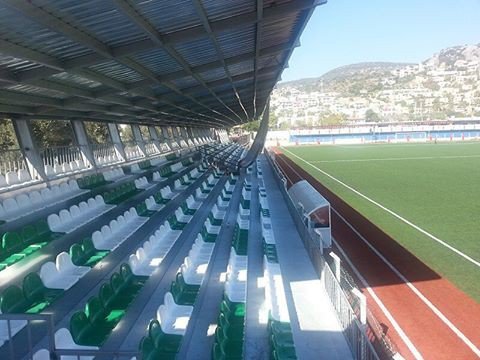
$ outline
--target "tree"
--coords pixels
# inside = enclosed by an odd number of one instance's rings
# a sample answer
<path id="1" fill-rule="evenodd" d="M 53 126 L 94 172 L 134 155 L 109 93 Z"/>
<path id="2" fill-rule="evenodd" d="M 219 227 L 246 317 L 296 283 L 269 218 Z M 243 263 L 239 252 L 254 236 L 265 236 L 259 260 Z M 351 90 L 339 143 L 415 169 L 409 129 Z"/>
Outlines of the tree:
<path id="1" fill-rule="evenodd" d="M 70 122 L 65 120 L 35 120 L 31 122 L 32 134 L 35 140 L 40 148 L 45 148 L 63 146 L 70 146 L 74 144 L 74 137 Z"/>
<path id="2" fill-rule="evenodd" d="M 134 137 L 131 125 L 122 124 L 118 126 L 120 137 L 123 143 L 124 142 L 132 142 L 134 141 Z"/>
<path id="3" fill-rule="evenodd" d="M 379 122 L 381 121 L 380 117 L 377 113 L 370 109 L 368 109 L 365 114 L 365 117 L 366 121 L 371 122 Z"/>
<path id="4" fill-rule="evenodd" d="M 323 116 L 320 122 L 321 122 L 322 125 L 332 126 L 330 125 L 339 125 L 343 122 L 345 121 L 345 115 L 341 114 L 335 114 L 331 113 Z"/>
<path id="5" fill-rule="evenodd" d="M 102 144 L 107 143 L 111 141 L 109 132 L 107 124 L 103 123 L 95 122 L 85 122 L 84 124 L 90 143 L 95 144 Z"/>
<path id="6" fill-rule="evenodd" d="M 11 149 L 15 147 L 18 147 L 16 137 L 11 120 L 9 119 L 0 119 L 0 151 L 5 151 Z"/>

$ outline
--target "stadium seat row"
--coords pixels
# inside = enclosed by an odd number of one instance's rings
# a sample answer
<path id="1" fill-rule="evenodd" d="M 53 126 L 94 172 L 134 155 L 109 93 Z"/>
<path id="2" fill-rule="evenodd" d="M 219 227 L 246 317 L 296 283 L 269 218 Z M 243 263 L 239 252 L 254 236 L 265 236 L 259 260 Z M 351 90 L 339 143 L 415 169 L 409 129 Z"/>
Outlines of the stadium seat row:
<path id="1" fill-rule="evenodd" d="M 11 197 L 4 200 L 0 205 L 0 220 L 8 221 L 12 221 L 21 217 L 35 212 L 62 201 L 64 201 L 84 193 L 78 186 L 77 182 L 74 179 L 69 181 L 60 183 L 60 184 L 45 188 L 39 191 L 37 190 L 21 193 L 15 197 Z"/>

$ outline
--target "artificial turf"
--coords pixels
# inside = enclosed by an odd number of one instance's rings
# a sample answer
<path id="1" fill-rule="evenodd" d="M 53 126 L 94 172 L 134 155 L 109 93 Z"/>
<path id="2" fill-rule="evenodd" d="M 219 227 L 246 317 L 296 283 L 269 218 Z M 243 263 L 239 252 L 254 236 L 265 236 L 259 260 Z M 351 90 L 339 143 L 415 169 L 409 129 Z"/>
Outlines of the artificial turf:
<path id="1" fill-rule="evenodd" d="M 365 216 L 438 273 L 447 278 L 476 300 L 480 302 L 480 271 L 479 267 L 396 218 L 313 167 L 314 166 L 329 174 L 474 259 L 480 262 L 480 143 L 439 143 L 348 145 L 324 146 L 298 146 L 284 148 L 284 153 Z M 296 157 L 292 153 L 309 162 L 310 165 Z"/>

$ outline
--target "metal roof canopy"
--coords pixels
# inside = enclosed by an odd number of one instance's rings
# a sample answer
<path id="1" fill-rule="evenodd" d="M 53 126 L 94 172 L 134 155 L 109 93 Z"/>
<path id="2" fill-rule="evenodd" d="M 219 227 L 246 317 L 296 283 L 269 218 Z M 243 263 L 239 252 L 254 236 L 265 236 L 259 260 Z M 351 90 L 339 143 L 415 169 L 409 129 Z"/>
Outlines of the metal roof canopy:
<path id="1" fill-rule="evenodd" d="M 302 180 L 292 185 L 287 191 L 293 202 L 296 204 L 300 203 L 303 207 L 306 214 L 309 216 L 317 210 L 328 206 L 329 208 L 330 204 L 310 183 L 309 184 L 306 180 Z"/>
<path id="2" fill-rule="evenodd" d="M 293 50 L 298 44 L 299 37 L 316 6 L 327 0 L 175 0 L 137 1 L 125 0 L 0 0 L 0 116 L 42 119 L 75 119 L 113 122 L 224 128 L 258 119 Z"/>

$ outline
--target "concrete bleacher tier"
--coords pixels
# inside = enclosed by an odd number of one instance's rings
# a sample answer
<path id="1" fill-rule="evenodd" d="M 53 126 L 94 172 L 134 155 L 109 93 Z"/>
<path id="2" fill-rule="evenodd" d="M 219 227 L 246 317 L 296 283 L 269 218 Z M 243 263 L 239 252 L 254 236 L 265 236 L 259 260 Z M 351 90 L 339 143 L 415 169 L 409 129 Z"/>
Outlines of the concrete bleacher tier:
<path id="1" fill-rule="evenodd" d="M 18 279 L 20 286 L 13 283 L 10 287 L 3 287 L 0 297 L 0 310 L 4 313 L 27 311 L 31 313 L 40 313 L 61 297 L 68 296 L 69 290 L 97 264 L 109 254 L 114 254 L 117 248 L 148 222 L 148 217 L 142 218 L 137 212 L 138 204 L 102 225 L 84 240 L 74 243 L 68 252 L 64 251 L 50 255 L 52 260 L 36 265 L 38 272 L 31 272 L 22 279 Z M 53 240 L 57 243 L 61 243 L 65 233 L 75 234 L 91 223 L 101 223 L 109 211 L 113 212 L 123 204 L 107 205 L 100 193 L 81 202 L 59 210 L 47 216 L 47 220 L 31 226 L 31 233 L 27 232 L 28 226 L 16 233 L 8 232 L 4 234 L 2 245 L 2 260 L 16 255 L 22 263 L 28 265 L 28 250 L 38 250 Z M 87 193 L 91 188 L 97 191 L 110 186 L 109 182 L 123 177 L 123 171 L 119 168 L 115 170 L 107 170 L 104 177 L 92 177 L 82 182 L 83 191 L 75 181 L 37 191 L 28 192 L 14 199 L 17 206 L 11 205 L 13 201 L 6 201 L 6 208 L 2 205 L 3 214 L 9 214 L 5 219 L 14 225 L 17 213 L 13 210 L 21 209 L 23 213 L 45 212 L 47 207 L 64 203 L 69 199 Z M 170 179 L 161 182 L 164 186 L 152 193 L 149 189 L 149 197 L 140 202 L 150 212 L 157 212 L 185 191 L 191 192 L 201 184 L 192 185 L 206 170 L 206 166 L 198 167 L 198 163 L 193 169 L 189 168 L 181 177 L 181 186 L 172 187 Z M 153 270 L 158 266 L 162 257 L 169 249 L 168 242 L 176 240 L 170 233 L 182 233 L 169 228 L 169 223 L 165 222 L 163 233 L 161 228 L 130 257 L 133 267 L 132 276 L 145 277 L 147 271 L 143 267 L 143 273 L 139 276 L 137 272 L 146 262 L 142 262 L 142 252 Z M 72 336 L 61 329 L 56 332 L 57 348 L 83 348 L 93 349 L 97 346 L 76 344 L 74 340 L 84 337 L 84 329 Z M 204 199 L 195 198 L 192 193 L 178 206 L 176 213 L 182 215 L 181 220 L 191 220 L 195 211 L 199 209 Z M 135 180 L 138 187 L 148 189 L 157 185 L 148 182 L 148 171 L 146 176 L 140 176 Z M 27 322 L 10 322 L 10 334 L 14 335 L 22 330 Z M 5 341 L 8 337 L 7 324 L 3 320 L 0 324 L 0 340 Z M 180 160 L 174 168 L 175 173 L 181 173 L 185 167 Z M 41 357 L 44 352 L 40 350 L 34 357 Z M 214 183 L 211 178 L 204 185 Z M 80 318 L 79 324 L 83 318 L 79 314 L 75 319 Z M 153 249 L 157 249 L 160 253 L 154 254 Z M 153 256 L 158 256 L 156 265 Z M 186 164 L 193 164 L 189 158 Z M 18 243 L 11 245 L 13 239 Z M 112 279 L 111 286 L 115 285 Z"/>
<path id="2" fill-rule="evenodd" d="M 271 359 L 294 359 L 305 354 L 303 333 L 294 322 L 296 305 L 289 304 L 292 296 L 284 285 L 290 276 L 281 265 L 285 260 L 277 240 L 296 232 L 292 225 L 284 236 L 276 234 L 270 189 L 266 186 L 261 161 L 252 164 L 245 173 L 226 175 L 202 160 L 193 162 L 191 156 L 175 155 L 157 162 L 143 160 L 131 168 L 110 168 L 99 174 L 85 176 L 73 182 L 65 182 L 63 195 L 35 208 L 30 200 L 30 215 L 39 215 L 31 225 L 15 228 L 16 217 L 4 218 L 11 228 L 3 235 L 0 274 L 0 313 L 54 314 L 54 343 L 57 350 L 127 351 L 137 354 L 137 359 L 207 358 L 218 359 L 248 359 L 253 348 Z M 10 331 L 5 321 L 0 321 L 0 358 L 8 353 L 9 331 L 14 341 L 25 342 L 27 322 L 23 320 L 10 321 Z M 49 358 L 47 335 L 32 332 L 32 341 L 35 346 L 30 356 L 39 360 Z M 245 150 L 238 144 L 220 144 L 212 147 L 232 161 L 237 161 Z M 29 349 L 24 349 L 19 358 L 26 356 Z M 92 359 L 90 355 L 82 355 L 81 359 Z"/>

